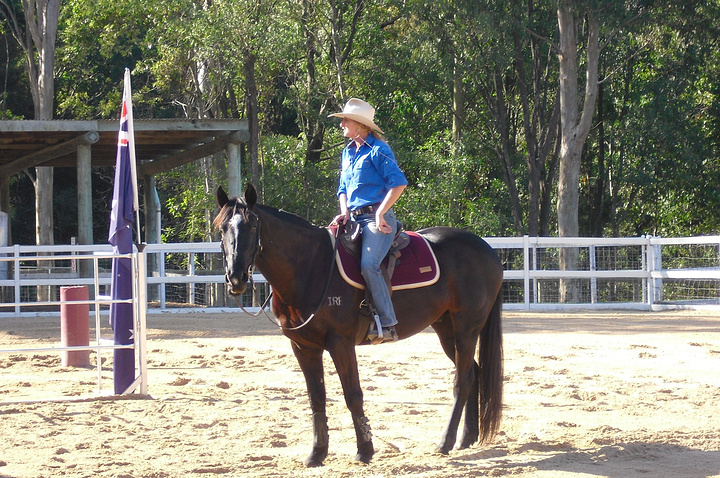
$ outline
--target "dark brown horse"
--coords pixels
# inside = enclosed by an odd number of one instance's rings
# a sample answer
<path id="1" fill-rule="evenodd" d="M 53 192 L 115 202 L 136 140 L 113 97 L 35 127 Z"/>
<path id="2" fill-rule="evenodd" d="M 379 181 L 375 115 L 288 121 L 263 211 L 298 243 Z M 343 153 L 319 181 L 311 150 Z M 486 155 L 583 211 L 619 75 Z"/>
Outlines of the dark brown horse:
<path id="1" fill-rule="evenodd" d="M 236 296 L 246 291 L 250 268 L 255 266 L 273 287 L 272 310 L 289 339 L 306 381 L 313 417 L 313 449 L 304 463 L 308 466 L 320 466 L 328 454 L 328 430 L 326 412 L 326 395 L 322 355 L 328 350 L 340 378 L 346 403 L 352 415 L 358 446 L 356 459 L 367 464 L 375 453 L 369 423 L 365 416 L 355 348 L 359 324 L 359 305 L 366 294 L 343 281 L 335 264 L 333 242 L 327 228 L 316 227 L 298 216 L 258 203 L 255 189 L 250 184 L 241 198 L 230 198 L 218 187 L 217 198 L 221 210 L 213 223 L 221 232 L 229 293 Z M 436 227 L 418 231 L 431 244 L 440 267 L 440 278 L 435 284 L 421 288 L 393 292 L 392 298 L 398 321 L 397 332 L 401 340 L 432 326 L 439 338 L 444 351 L 455 365 L 454 400 L 451 417 L 438 448 L 445 455 L 455 446 L 458 427 L 464 410 L 465 425 L 460 447 L 464 448 L 490 439 L 497 429 L 501 418 L 503 371 L 501 321 L 503 268 L 493 249 L 476 235 L 454 228 Z M 393 345 L 384 345 L 391 354 Z M 479 346 L 478 361 L 474 357 Z"/>

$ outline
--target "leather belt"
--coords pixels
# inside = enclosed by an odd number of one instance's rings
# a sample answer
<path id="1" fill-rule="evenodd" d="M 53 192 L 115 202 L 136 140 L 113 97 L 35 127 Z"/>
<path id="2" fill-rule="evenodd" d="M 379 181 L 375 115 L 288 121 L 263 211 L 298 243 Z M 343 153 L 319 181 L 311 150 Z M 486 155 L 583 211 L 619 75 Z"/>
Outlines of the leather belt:
<path id="1" fill-rule="evenodd" d="M 351 215 L 355 217 L 366 214 L 374 214 L 379 208 L 379 204 L 374 204 L 376 205 L 370 205 L 359 208 L 354 210 L 350 212 Z"/>

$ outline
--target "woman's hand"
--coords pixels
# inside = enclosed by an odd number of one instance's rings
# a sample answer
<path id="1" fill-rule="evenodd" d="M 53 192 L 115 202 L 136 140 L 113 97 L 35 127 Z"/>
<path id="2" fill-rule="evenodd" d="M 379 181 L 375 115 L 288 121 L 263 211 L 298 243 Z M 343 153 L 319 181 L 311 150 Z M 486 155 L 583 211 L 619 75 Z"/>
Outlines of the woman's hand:
<path id="1" fill-rule="evenodd" d="M 379 211 L 377 211 L 376 216 L 376 226 L 379 231 L 384 234 L 388 234 L 392 233 L 392 227 L 387 223 L 383 214 Z"/>
<path id="2" fill-rule="evenodd" d="M 336 226 L 345 225 L 350 219 L 350 215 L 349 211 L 344 214 L 340 214 L 334 218 L 330 225 L 332 226 Z"/>

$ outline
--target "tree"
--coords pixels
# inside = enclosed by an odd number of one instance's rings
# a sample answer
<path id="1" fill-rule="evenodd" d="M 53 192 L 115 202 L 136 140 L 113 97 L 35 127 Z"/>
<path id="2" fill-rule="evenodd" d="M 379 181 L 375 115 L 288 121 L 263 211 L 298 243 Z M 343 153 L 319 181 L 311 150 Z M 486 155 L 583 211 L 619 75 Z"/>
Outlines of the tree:
<path id="1" fill-rule="evenodd" d="M 574 237 L 579 235 L 579 190 L 580 160 L 584 144 L 591 128 L 598 88 L 598 65 L 600 50 L 599 35 L 600 31 L 597 15 L 593 10 L 581 6 L 578 0 L 559 0 L 558 11 L 559 40 L 560 116 L 560 161 L 557 208 L 558 220 L 558 232 L 560 237 Z M 587 25 L 585 90 L 582 111 L 579 117 L 578 80 L 578 42 L 579 22 L 584 15 Z M 566 247 L 561 249 L 560 270 L 577 270 L 579 249 Z M 561 302 L 578 302 L 580 289 L 576 281 L 561 281 Z"/>
<path id="2" fill-rule="evenodd" d="M 522 126 L 525 141 L 528 182 L 527 232 L 530 236 L 549 235 L 549 221 L 551 205 L 551 193 L 557 167 L 557 157 L 554 153 L 559 126 L 560 107 L 555 80 L 556 70 L 551 67 L 551 55 L 555 52 L 553 43 L 543 40 L 549 36 L 540 29 L 549 29 L 550 25 L 542 22 L 543 11 L 534 0 L 528 0 L 526 5 L 527 27 L 516 27 L 512 29 L 514 64 L 517 76 L 518 97 L 522 110 Z"/>
<path id="3" fill-rule="evenodd" d="M 0 14 L 6 18 L 13 36 L 23 49 L 27 63 L 31 95 L 33 100 L 35 120 L 52 120 L 54 113 L 54 74 L 55 50 L 60 4 L 60 0 L 22 0 L 21 4 L 24 16 L 24 24 L 18 20 L 15 7 L 9 0 L 0 0 Z M 36 173 L 33 182 L 36 193 L 36 244 L 53 244 L 53 167 L 36 167 Z"/>
<path id="4" fill-rule="evenodd" d="M 54 115 L 54 78 L 55 46 L 59 18 L 60 0 L 21 0 L 24 17 L 24 26 L 17 18 L 15 7 L 7 0 L 0 0 L 0 13 L 8 22 L 13 36 L 23 49 L 27 62 L 31 93 L 33 99 L 35 120 L 51 120 Z M 37 166 L 34 177 L 26 171 L 31 178 L 35 189 L 36 215 L 36 244 L 41 245 L 50 245 L 54 243 L 53 200 L 53 167 Z M 43 294 L 43 288 L 38 291 Z"/>

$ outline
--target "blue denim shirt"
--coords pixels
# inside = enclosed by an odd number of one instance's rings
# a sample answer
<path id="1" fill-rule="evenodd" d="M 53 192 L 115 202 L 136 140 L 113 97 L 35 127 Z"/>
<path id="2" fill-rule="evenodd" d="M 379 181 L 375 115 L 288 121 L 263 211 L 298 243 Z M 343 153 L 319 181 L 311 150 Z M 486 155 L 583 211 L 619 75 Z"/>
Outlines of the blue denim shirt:
<path id="1" fill-rule="evenodd" d="M 353 210 L 369 205 L 381 203 L 390 188 L 409 184 L 405 176 L 398 166 L 394 154 L 388 144 L 370 134 L 362 145 L 356 149 L 356 145 L 353 140 L 343 149 L 341 160 L 341 170 L 337 195 L 346 193 L 348 209 Z"/>

